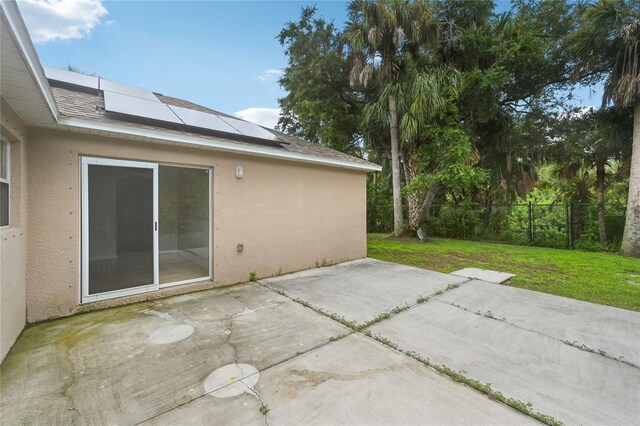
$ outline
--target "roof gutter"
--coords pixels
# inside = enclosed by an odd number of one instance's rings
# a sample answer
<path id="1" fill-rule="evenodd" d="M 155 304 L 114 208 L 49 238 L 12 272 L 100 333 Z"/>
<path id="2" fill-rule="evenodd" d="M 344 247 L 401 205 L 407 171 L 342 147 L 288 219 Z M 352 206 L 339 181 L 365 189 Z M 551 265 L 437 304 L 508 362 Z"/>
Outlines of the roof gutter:
<path id="1" fill-rule="evenodd" d="M 0 2 L 0 7 L 8 23 L 27 66 L 30 71 L 54 119 L 58 121 L 59 116 L 56 102 L 41 64 L 15 0 L 4 0 Z"/>
<path id="2" fill-rule="evenodd" d="M 200 138 L 196 136 L 174 133 L 157 129 L 144 128 L 112 123 L 97 122 L 92 120 L 65 117 L 61 116 L 58 121 L 60 126 L 66 126 L 87 132 L 98 131 L 125 136 L 131 136 L 150 141 L 163 141 L 176 144 L 200 147 L 225 152 L 302 162 L 365 171 L 381 171 L 382 167 L 372 163 L 362 163 L 321 157 L 305 154 L 297 153 L 261 146 L 249 146 L 237 144 L 217 138 Z"/>

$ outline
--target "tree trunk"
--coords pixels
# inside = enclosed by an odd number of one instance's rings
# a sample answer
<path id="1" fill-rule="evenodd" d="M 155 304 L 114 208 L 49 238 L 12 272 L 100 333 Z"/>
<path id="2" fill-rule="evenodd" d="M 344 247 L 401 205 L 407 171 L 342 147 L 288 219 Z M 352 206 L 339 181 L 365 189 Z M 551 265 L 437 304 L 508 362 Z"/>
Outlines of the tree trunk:
<path id="1" fill-rule="evenodd" d="M 396 99 L 394 95 L 389 95 L 389 101 L 390 127 L 391 153 L 392 179 L 393 200 L 394 208 L 394 235 L 397 237 L 402 235 L 403 227 L 403 217 L 401 193 L 400 170 L 399 152 L 398 129 L 397 110 Z"/>
<path id="2" fill-rule="evenodd" d="M 420 223 L 428 219 L 432 203 L 437 193 L 441 186 L 441 183 L 436 182 L 429 188 L 420 208 L 419 213 L 418 219 Z M 418 235 L 421 241 L 426 240 L 427 234 L 423 233 L 421 236 L 420 232 Z"/>
<path id="3" fill-rule="evenodd" d="M 596 162 L 596 185 L 598 209 L 598 219 L 599 239 L 602 244 L 607 242 L 605 219 L 605 164 L 604 159 L 598 159 Z"/>
<path id="4" fill-rule="evenodd" d="M 622 254 L 635 257 L 640 257 L 640 102 L 637 100 L 634 110 L 633 142 L 632 146 L 631 169 L 629 183 L 629 189 L 628 202 L 624 232 L 621 247 Z"/>
<path id="5" fill-rule="evenodd" d="M 410 234 L 415 234 L 421 226 L 420 215 L 420 209 L 421 195 L 416 191 L 406 194 L 405 199 L 408 211 L 407 224 L 408 230 Z M 407 151 L 408 152 L 402 151 L 403 166 L 405 185 L 409 185 L 414 181 L 418 174 L 418 162 L 412 149 Z"/>

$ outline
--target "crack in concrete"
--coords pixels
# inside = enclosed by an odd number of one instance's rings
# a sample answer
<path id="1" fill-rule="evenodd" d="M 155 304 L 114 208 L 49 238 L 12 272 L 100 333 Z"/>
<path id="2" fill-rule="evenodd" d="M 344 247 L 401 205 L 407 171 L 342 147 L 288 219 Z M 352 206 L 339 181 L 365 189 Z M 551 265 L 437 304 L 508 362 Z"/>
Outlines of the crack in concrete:
<path id="1" fill-rule="evenodd" d="M 634 363 L 623 358 L 623 356 L 617 358 L 608 354 L 603 350 L 591 348 L 577 341 L 563 340 L 538 330 L 528 328 L 508 321 L 505 317 L 501 318 L 496 317 L 489 311 L 483 313 L 479 310 L 475 312 L 453 302 L 444 301 L 436 298 L 435 301 L 457 308 L 472 314 L 504 323 L 524 331 L 532 332 L 537 334 L 576 348 L 580 350 L 602 356 L 608 359 L 622 363 L 631 367 L 640 369 L 640 367 Z"/>
<path id="2" fill-rule="evenodd" d="M 244 373 L 241 367 L 237 364 L 236 364 L 240 370 L 243 378 L 238 381 L 243 384 L 249 391 L 249 393 L 257 398 L 261 405 L 260 410 L 263 415 L 263 419 L 266 426 L 270 426 L 268 420 L 268 413 L 269 409 L 267 404 L 265 404 L 259 393 L 255 390 L 255 386 L 249 386 L 245 381 Z"/>
<path id="3" fill-rule="evenodd" d="M 256 397 L 261 404 L 260 408 L 261 412 L 268 407 L 264 402 L 259 394 L 254 387 L 249 386 L 244 380 L 254 374 L 245 377 L 245 373 L 238 359 L 238 348 L 231 342 L 233 331 L 233 318 L 239 314 L 235 314 L 233 315 L 227 315 L 226 318 L 227 323 L 225 333 L 227 336 L 226 343 L 233 349 L 234 353 L 233 359 L 236 366 L 240 371 L 240 379 L 229 385 L 239 382 L 247 388 L 250 394 Z M 268 420 L 268 411 L 263 413 L 263 418 L 266 426 L 270 426 Z M 210 393 L 220 390 L 218 388 Z M 258 375 L 259 373 L 253 373 Z"/>
<path id="4" fill-rule="evenodd" d="M 67 356 L 65 357 L 69 364 L 69 375 L 68 377 L 72 379 L 69 384 L 64 384 L 61 394 L 67 400 L 69 404 L 68 411 L 72 411 L 75 412 L 76 416 L 72 417 L 72 424 L 77 424 L 78 419 L 81 415 L 75 404 L 73 397 L 68 393 L 71 387 L 77 382 L 78 378 L 75 373 L 75 366 L 71 358 L 71 353 L 70 348 L 67 347 L 65 350 Z"/>
<path id="5" fill-rule="evenodd" d="M 227 335 L 225 344 L 226 343 L 227 344 L 233 349 L 234 353 L 233 359 L 234 359 L 236 364 L 237 364 L 238 356 L 238 351 L 236 346 L 231 342 L 231 338 L 233 333 L 232 329 L 233 325 L 233 316 L 231 315 L 226 315 L 225 318 L 226 323 L 227 321 L 226 327 L 224 333 Z"/>

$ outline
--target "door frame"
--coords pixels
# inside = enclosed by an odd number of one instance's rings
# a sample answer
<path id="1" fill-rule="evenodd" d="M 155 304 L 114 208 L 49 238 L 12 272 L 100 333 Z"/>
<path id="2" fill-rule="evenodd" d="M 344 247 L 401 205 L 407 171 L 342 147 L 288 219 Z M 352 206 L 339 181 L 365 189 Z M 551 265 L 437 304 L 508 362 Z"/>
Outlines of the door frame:
<path id="1" fill-rule="evenodd" d="M 81 279 L 81 303 L 86 303 L 142 293 L 159 289 L 159 253 L 158 246 L 159 242 L 158 233 L 158 163 L 90 157 L 81 156 Z M 88 179 L 89 165 L 149 169 L 153 169 L 153 222 L 154 226 L 153 233 L 153 282 L 149 284 L 135 287 L 94 294 L 89 293 L 89 194 L 89 184 Z"/>

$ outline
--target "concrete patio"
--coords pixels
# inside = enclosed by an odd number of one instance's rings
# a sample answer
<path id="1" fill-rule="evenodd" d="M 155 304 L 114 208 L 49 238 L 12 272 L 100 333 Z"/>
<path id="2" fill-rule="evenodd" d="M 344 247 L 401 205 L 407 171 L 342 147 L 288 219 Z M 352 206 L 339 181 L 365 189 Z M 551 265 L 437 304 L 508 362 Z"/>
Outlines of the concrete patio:
<path id="1" fill-rule="evenodd" d="M 0 404 L 2 424 L 58 424 L 63 423 L 142 424 L 528 424 L 536 420 L 426 365 L 422 361 L 481 383 L 491 383 L 492 390 L 531 406 L 529 410 L 568 424 L 637 424 L 640 417 L 640 314 L 485 282 L 367 259 L 224 288 L 91 313 L 40 324 L 26 330 L 3 362 Z"/>

